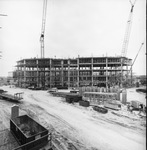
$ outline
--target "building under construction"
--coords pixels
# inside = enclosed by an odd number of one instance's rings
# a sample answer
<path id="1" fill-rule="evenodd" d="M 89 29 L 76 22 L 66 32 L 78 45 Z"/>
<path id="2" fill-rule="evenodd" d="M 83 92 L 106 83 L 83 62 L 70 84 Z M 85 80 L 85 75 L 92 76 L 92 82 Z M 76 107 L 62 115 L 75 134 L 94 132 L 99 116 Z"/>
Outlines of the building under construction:
<path id="1" fill-rule="evenodd" d="M 17 61 L 16 69 L 14 77 L 17 81 L 17 86 L 22 87 L 26 87 L 26 88 L 31 86 L 45 88 L 58 87 L 56 88 L 65 87 L 72 87 L 91 86 L 95 86 L 106 87 L 113 83 L 114 84 L 121 85 L 125 77 L 127 77 L 128 72 L 132 62 L 132 60 L 125 57 L 78 57 L 73 59 L 71 58 L 66 59 L 44 58 L 38 58 L 24 59 Z"/>
<path id="2" fill-rule="evenodd" d="M 44 58 L 44 38 L 46 18 L 47 4 L 47 0 L 44 0 L 43 9 L 42 24 L 40 40 L 41 44 L 41 58 L 27 59 L 23 59 L 17 62 L 15 76 L 16 81 L 17 79 L 17 85 L 20 87 L 29 87 L 31 86 L 41 88 L 58 87 L 56 88 L 63 87 L 69 87 L 92 86 L 100 86 L 107 87 L 115 85 L 121 85 L 125 82 L 127 82 L 128 76 L 130 72 L 132 65 L 132 60 L 126 57 L 128 47 L 131 28 L 133 11 L 134 6 L 136 1 L 135 0 L 133 4 L 130 0 L 131 8 L 129 13 L 129 17 L 127 22 L 127 26 L 124 38 L 122 50 L 120 57 L 78 57 L 74 59 L 70 58 L 64 59 Z"/>

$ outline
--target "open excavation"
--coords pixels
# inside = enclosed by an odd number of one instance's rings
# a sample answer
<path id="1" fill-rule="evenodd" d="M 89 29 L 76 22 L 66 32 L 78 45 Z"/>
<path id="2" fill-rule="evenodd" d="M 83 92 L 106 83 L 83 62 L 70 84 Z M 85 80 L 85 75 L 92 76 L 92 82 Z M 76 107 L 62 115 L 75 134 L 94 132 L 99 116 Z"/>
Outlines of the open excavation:
<path id="1" fill-rule="evenodd" d="M 138 111 L 132 111 L 134 112 L 127 111 L 127 106 L 122 104 L 121 106 L 121 110 L 108 109 L 108 112 L 105 114 L 95 111 L 92 106 L 86 107 L 80 106 L 79 103 L 70 103 L 66 102 L 66 98 L 62 97 L 56 97 L 46 91 L 42 91 L 16 88 L 11 88 L 7 86 L 2 88 L 10 94 L 24 92 L 23 97 L 20 103 L 17 103 L 19 107 L 19 115 L 28 115 L 42 126 L 48 130 L 48 132 L 52 134 L 52 141 L 53 149 L 70 150 L 131 150 L 129 149 L 138 150 L 145 150 L 146 140 L 146 117 L 144 112 L 141 116 Z M 9 132 L 10 128 L 11 108 L 15 103 L 1 99 L 0 102 L 0 138 L 0 150 L 9 150 L 15 148 L 19 146 L 15 140 L 14 138 L 8 139 L 9 136 L 6 134 L 1 134 L 5 131 Z M 140 102 L 146 105 L 145 100 L 145 94 L 136 92 L 135 88 L 133 89 L 128 89 L 127 92 L 128 102 L 134 99 L 139 98 Z M 63 92 L 67 92 L 69 90 L 60 90 Z M 48 149 L 48 146 L 44 147 L 44 149 Z M 5 139 L 3 143 L 3 139 Z"/>

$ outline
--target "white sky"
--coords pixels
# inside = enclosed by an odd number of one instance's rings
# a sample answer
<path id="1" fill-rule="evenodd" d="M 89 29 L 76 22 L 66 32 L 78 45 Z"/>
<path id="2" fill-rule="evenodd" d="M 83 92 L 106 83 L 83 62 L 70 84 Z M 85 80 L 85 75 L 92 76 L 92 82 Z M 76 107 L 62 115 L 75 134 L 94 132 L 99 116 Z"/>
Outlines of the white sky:
<path id="1" fill-rule="evenodd" d="M 131 6 L 129 0 L 48 0 L 46 24 L 45 37 L 45 57 L 49 57 L 64 58 L 82 56 L 101 56 L 105 55 L 110 56 L 121 55 L 123 40 Z M 7 76 L 9 71 L 13 70 L 17 60 L 27 58 L 40 57 L 40 38 L 42 19 L 43 0 L 0 0 L 0 14 L 7 14 L 7 17 L 0 16 L 0 39 L 0 51 L 2 51 L 2 57 L 0 60 L 0 76 Z M 138 51 L 141 44 L 144 40 L 146 41 L 146 0 L 137 0 L 134 9 L 132 26 L 129 45 L 127 53 L 127 57 L 134 59 Z M 146 43 L 141 50 L 133 67 L 133 71 L 137 75 L 146 74 Z"/>

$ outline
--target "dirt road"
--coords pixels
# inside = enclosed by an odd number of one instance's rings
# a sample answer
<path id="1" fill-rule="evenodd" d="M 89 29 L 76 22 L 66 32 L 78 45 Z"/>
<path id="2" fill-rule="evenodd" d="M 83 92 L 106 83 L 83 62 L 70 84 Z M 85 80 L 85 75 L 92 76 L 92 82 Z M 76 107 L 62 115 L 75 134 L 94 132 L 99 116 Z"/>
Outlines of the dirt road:
<path id="1" fill-rule="evenodd" d="M 109 110 L 108 114 L 101 114 L 94 111 L 91 107 L 85 108 L 81 106 L 77 103 L 71 104 L 66 103 L 64 99 L 59 97 L 54 97 L 45 91 L 32 91 L 27 89 L 23 89 L 4 87 L 5 90 L 9 91 L 9 93 L 24 91 L 24 98 L 21 104 L 19 104 L 20 108 L 20 114 L 26 113 L 33 117 L 34 119 L 38 121 L 44 126 L 48 128 L 53 134 L 55 142 L 60 142 L 61 147 L 65 149 L 70 149 L 75 150 L 73 149 L 86 150 L 132 150 L 130 149 L 137 150 L 145 150 L 146 140 L 146 119 L 135 115 L 125 111 L 125 106 L 121 113 L 121 114 L 127 114 L 127 118 L 123 115 L 122 116 L 118 116 L 113 113 L 115 111 Z M 0 100 L 0 114 L 2 114 L 0 118 L 5 124 L 5 126 L 9 126 L 10 109 L 13 104 L 12 103 Z"/>

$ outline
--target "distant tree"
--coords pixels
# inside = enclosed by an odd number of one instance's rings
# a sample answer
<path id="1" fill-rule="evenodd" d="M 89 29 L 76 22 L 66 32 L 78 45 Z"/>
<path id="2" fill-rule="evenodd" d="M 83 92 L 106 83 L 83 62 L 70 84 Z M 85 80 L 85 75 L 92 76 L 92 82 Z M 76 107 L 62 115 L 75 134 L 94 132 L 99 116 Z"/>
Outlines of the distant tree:
<path id="1" fill-rule="evenodd" d="M 113 75 L 109 76 L 108 83 L 109 86 L 111 87 L 117 85 L 119 85 L 120 87 L 121 81 L 121 74 L 116 74 L 118 75 Z"/>
<path id="2" fill-rule="evenodd" d="M 146 85 L 146 78 L 141 78 L 140 81 L 141 85 Z"/>
<path id="3" fill-rule="evenodd" d="M 108 83 L 108 85 L 112 87 L 112 86 L 116 86 L 116 85 L 120 86 L 122 84 L 123 87 L 127 87 L 131 86 L 131 78 L 129 77 L 126 76 L 128 75 L 123 75 L 125 76 L 121 77 L 121 72 L 120 74 L 116 74 L 109 76 Z"/>

